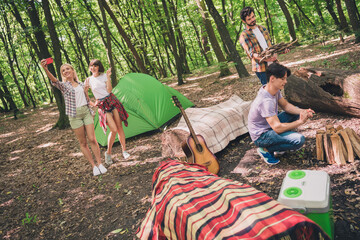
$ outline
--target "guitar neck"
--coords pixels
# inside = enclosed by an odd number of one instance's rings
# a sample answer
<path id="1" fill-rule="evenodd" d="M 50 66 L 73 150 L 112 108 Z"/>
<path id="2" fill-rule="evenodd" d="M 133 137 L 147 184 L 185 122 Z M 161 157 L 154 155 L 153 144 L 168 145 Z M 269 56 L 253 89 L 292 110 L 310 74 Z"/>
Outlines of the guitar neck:
<path id="1" fill-rule="evenodd" d="M 199 145 L 200 143 L 197 138 L 195 133 L 187 116 L 184 109 L 183 110 L 182 106 L 178 106 L 182 114 L 189 129 L 191 137 L 193 138 L 196 145 Z"/>

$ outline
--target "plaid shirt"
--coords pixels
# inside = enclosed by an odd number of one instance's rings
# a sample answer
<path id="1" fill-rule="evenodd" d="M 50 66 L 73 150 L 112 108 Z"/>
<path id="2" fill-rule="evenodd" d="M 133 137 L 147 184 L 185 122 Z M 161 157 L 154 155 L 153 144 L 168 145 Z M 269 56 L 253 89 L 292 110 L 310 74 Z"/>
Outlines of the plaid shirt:
<path id="1" fill-rule="evenodd" d="M 76 117 L 76 107 L 75 90 L 71 84 L 70 82 L 61 82 L 59 81 L 53 82 L 51 80 L 51 84 L 57 88 L 61 91 L 64 97 L 65 103 L 65 111 L 66 115 L 73 117 Z M 84 83 L 80 82 L 77 83 L 83 88 L 84 87 Z M 93 109 L 89 108 L 92 115 L 94 115 Z M 88 101 L 88 105 L 89 107 L 89 103 Z"/>
<path id="2" fill-rule="evenodd" d="M 241 45 L 248 56 L 251 60 L 252 66 L 252 71 L 257 72 L 265 72 L 267 67 L 267 62 L 263 61 L 264 62 L 260 63 L 252 57 L 254 53 L 261 54 L 262 50 L 258 41 L 253 31 L 250 27 L 246 25 L 246 29 L 241 33 L 240 38 L 239 40 Z M 265 27 L 258 25 L 257 26 L 263 35 L 269 48 L 272 45 L 269 33 L 268 32 Z"/>

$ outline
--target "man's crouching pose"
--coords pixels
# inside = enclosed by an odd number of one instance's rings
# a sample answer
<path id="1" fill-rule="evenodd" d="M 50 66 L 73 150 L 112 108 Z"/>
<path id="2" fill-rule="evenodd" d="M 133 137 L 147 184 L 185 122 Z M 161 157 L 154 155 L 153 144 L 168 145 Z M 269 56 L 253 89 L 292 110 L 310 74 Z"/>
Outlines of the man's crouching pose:
<path id="1" fill-rule="evenodd" d="M 251 138 L 256 146 L 259 147 L 257 151 L 267 164 L 275 164 L 279 163 L 279 159 L 275 158 L 274 152 L 282 152 L 288 150 L 296 150 L 302 147 L 305 141 L 305 137 L 301 134 L 290 130 L 294 129 L 303 124 L 310 118 L 313 116 L 314 112 L 312 109 L 301 109 L 291 104 L 282 97 L 280 90 L 282 90 L 287 82 L 287 77 L 291 76 L 291 71 L 284 66 L 277 63 L 273 63 L 266 69 L 267 84 L 262 86 L 258 92 L 257 96 L 251 106 L 248 118 L 248 127 Z M 284 111 L 278 114 L 278 105 Z"/>

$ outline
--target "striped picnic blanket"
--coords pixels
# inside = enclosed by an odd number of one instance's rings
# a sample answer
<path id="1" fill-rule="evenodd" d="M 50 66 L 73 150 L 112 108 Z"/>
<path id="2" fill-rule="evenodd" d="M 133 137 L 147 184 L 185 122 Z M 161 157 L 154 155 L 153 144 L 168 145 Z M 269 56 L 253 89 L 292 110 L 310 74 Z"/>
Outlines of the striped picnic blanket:
<path id="1" fill-rule="evenodd" d="M 178 162 L 173 160 L 163 161 L 156 170 L 153 177 L 152 206 L 148 211 L 137 232 L 137 237 L 141 239 L 188 239 L 199 240 L 206 239 L 210 240 L 219 239 L 306 239 L 330 239 L 318 225 L 303 215 L 282 205 L 265 194 L 248 185 L 218 177 L 205 170 L 203 166 Z"/>
<path id="2" fill-rule="evenodd" d="M 207 108 L 187 108 L 185 111 L 196 134 L 199 134 L 203 136 L 209 150 L 213 153 L 219 152 L 227 146 L 230 141 L 235 139 L 235 138 L 248 132 L 247 123 L 248 114 L 250 107 L 252 101 L 244 101 L 238 95 L 233 95 L 231 98 L 224 102 Z M 181 142 L 185 140 L 189 135 L 189 130 L 183 117 L 182 117 L 177 126 L 177 127 L 167 130 L 162 135 L 162 156 L 167 157 L 180 157 L 185 156 L 181 147 Z"/>

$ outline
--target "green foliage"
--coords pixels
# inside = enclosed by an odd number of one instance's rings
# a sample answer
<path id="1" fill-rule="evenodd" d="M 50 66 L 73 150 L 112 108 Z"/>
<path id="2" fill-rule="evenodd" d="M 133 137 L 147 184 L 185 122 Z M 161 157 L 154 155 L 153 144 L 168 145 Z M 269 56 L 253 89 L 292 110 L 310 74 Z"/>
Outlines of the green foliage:
<path id="1" fill-rule="evenodd" d="M 32 217 L 30 216 L 28 212 L 25 214 L 25 218 L 23 219 L 22 220 L 22 225 L 23 225 L 36 224 L 37 222 L 37 215 L 35 215 Z"/>
<path id="2" fill-rule="evenodd" d="M 75 31 L 83 45 L 86 53 L 90 59 L 96 58 L 101 60 L 108 69 L 108 62 L 106 50 L 103 40 L 105 34 L 99 7 L 97 1 L 61 1 L 66 17 L 60 10 L 54 1 L 49 1 L 53 5 L 52 16 L 61 46 L 53 46 L 50 38 L 48 25 L 44 17 L 43 2 L 39 1 L 34 1 L 42 26 L 39 30 L 31 24 L 28 11 L 28 1 L 14 1 L 15 5 L 3 4 L 4 12 L 3 16 L 0 20 L 0 33 L 4 36 L 12 36 L 0 42 L 0 70 L 4 78 L 0 80 L 5 83 L 13 100 L 18 108 L 25 107 L 25 102 L 31 106 L 32 99 L 37 106 L 45 102 L 50 102 L 51 92 L 49 81 L 39 66 L 39 62 L 32 44 L 37 44 L 34 37 L 35 31 L 43 30 L 52 57 L 54 48 L 60 48 L 62 63 L 68 62 L 73 65 L 82 81 L 89 76 L 88 62 L 70 26 L 75 26 Z M 107 1 L 117 19 L 151 75 L 165 82 L 172 77 L 172 73 L 176 74 L 176 70 L 173 50 L 169 43 L 169 28 L 173 29 L 176 39 L 177 52 L 180 53 L 179 47 L 183 46 L 186 51 L 182 57 L 186 62 L 191 72 L 202 72 L 208 66 L 201 51 L 199 44 L 207 35 L 200 12 L 195 1 L 167 1 L 167 9 L 171 18 L 166 19 L 164 7 L 160 1 L 117 0 L 119 1 Z M 250 63 L 238 42 L 238 37 L 244 26 L 241 21 L 239 13 L 244 6 L 251 6 L 255 8 L 257 23 L 269 28 L 274 43 L 288 42 L 290 38 L 287 21 L 277 1 L 266 1 L 266 9 L 263 1 L 231 1 L 226 3 L 224 9 L 221 0 L 213 0 L 215 6 L 225 22 L 231 38 L 234 41 L 244 63 Z M 323 1 L 318 1 L 324 20 L 322 21 L 316 11 L 313 0 L 304 0 L 300 1 L 286 1 L 293 23 L 296 15 L 299 20 L 299 24 L 296 28 L 296 34 L 300 44 L 311 44 L 321 42 L 338 37 L 340 33 L 344 35 L 335 25 Z M 107 20 L 111 33 L 112 49 L 118 77 L 130 72 L 138 72 L 139 68 L 134 59 L 134 54 L 117 28 L 111 18 L 107 14 Z M 354 70 L 359 62 L 344 59 L 340 59 L 339 64 Z M 214 68 L 209 71 L 219 70 L 220 66 L 217 62 L 210 42 L 208 42 Z M 25 25 L 24 30 L 13 14 L 13 5 L 17 8 Z M 225 50 L 218 31 L 210 14 L 209 15 L 217 39 L 223 51 Z M 329 46 L 319 50 L 331 52 L 334 47 Z M 310 20 L 315 26 L 310 23 L 300 11 L 296 3 Z M 342 0 L 343 11 L 347 15 L 346 6 Z M 23 90 L 23 99 L 18 90 Z M 0 107 L 4 107 L 4 103 L 0 100 Z M 30 44 L 29 35 L 34 43 Z M 160 69 L 164 69 L 165 73 L 160 73 Z M 5 18 L 10 25 L 6 26 Z M 327 66 L 325 61 L 321 66 Z"/>

